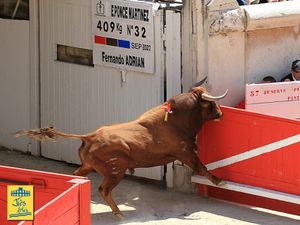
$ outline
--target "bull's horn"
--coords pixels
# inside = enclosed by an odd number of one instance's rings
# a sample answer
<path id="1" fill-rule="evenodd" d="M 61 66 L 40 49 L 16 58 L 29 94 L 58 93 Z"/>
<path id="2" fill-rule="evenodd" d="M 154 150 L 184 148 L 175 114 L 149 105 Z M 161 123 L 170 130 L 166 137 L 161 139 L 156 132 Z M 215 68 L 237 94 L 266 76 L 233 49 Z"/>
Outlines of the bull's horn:
<path id="1" fill-rule="evenodd" d="M 208 94 L 204 93 L 201 95 L 202 99 L 209 101 L 216 101 L 223 98 L 227 95 L 228 89 L 227 89 L 225 93 L 223 95 L 219 96 L 212 96 Z"/>
<path id="2" fill-rule="evenodd" d="M 208 76 L 205 77 L 200 81 L 192 85 L 194 86 L 191 87 L 196 87 L 200 86 L 206 81 L 207 77 Z"/>

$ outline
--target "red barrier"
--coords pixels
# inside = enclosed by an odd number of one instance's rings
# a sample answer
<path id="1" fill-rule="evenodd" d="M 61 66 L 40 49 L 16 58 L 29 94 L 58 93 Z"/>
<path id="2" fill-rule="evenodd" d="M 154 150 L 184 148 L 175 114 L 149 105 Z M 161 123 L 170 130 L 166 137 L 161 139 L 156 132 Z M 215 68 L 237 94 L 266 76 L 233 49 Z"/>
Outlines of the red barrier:
<path id="1" fill-rule="evenodd" d="M 221 107 L 224 115 L 220 122 L 209 122 L 205 124 L 198 137 L 199 155 L 200 160 L 205 164 L 212 173 L 226 180 L 234 182 L 290 194 L 296 199 L 300 198 L 300 134 L 300 121 L 265 115 L 227 107 Z M 300 203 L 292 204 L 295 202 L 279 201 L 275 199 L 261 197 L 215 187 L 200 185 L 199 193 L 218 198 L 245 204 L 267 208 L 300 215 Z"/>
<path id="2" fill-rule="evenodd" d="M 0 225 L 29 225 L 33 224 L 38 225 L 50 224 L 61 225 L 72 224 L 89 225 L 91 220 L 90 219 L 90 182 L 87 178 L 37 171 L 4 166 L 0 166 Z M 7 185 L 34 185 L 34 221 L 7 221 Z"/>

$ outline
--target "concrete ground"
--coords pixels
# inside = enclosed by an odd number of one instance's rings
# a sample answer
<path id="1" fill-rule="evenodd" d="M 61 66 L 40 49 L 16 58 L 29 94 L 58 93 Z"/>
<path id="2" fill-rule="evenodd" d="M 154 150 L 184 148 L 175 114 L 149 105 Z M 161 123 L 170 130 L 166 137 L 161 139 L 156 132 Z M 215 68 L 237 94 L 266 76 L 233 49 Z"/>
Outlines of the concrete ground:
<path id="1" fill-rule="evenodd" d="M 269 225 L 300 225 L 300 217 L 293 215 L 266 210 L 259 208 L 253 208 L 230 203 L 209 198 L 203 198 L 193 194 L 180 193 L 167 189 L 161 185 L 150 182 L 143 182 L 127 177 L 114 189 L 113 194 L 115 200 L 120 208 L 123 212 L 125 218 L 121 221 L 116 221 L 109 208 L 100 197 L 97 190 L 102 177 L 95 173 L 88 175 L 92 182 L 91 211 L 92 224 L 97 225 L 134 224 L 157 225 L 252 225 L 256 224 Z M 18 152 L 0 148 L 0 165 L 4 165 L 46 171 L 68 174 L 71 174 L 78 166 L 72 165 L 65 163 L 29 155 Z"/>

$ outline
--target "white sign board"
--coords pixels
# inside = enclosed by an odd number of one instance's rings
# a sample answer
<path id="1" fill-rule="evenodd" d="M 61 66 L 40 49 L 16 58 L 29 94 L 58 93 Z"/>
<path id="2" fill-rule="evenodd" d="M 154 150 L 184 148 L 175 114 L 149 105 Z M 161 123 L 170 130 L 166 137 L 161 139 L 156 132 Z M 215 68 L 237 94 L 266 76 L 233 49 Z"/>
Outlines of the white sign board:
<path id="1" fill-rule="evenodd" d="M 245 109 L 248 110 L 277 116 L 290 118 L 295 119 L 300 119 L 300 81 L 295 81 L 291 82 L 266 83 L 258 84 L 246 84 L 245 101 Z"/>
<path id="2" fill-rule="evenodd" d="M 153 10 L 153 3 L 149 2 L 143 2 L 120 0 L 92 0 L 92 24 L 93 46 L 93 60 L 94 64 L 99 65 L 110 66 L 119 68 L 122 70 L 130 70 L 148 73 L 154 73 L 154 33 Z"/>

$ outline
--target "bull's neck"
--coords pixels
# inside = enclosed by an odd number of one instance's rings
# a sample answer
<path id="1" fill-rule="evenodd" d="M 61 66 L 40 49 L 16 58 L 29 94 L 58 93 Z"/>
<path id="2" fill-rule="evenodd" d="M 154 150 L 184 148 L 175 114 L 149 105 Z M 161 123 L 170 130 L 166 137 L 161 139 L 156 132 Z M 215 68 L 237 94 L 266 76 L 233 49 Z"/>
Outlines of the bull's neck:
<path id="1" fill-rule="evenodd" d="M 200 120 L 202 119 L 198 119 L 194 120 L 191 117 L 191 119 L 182 125 L 180 125 L 176 128 L 180 131 L 180 136 L 184 137 L 184 139 L 194 139 L 198 134 L 200 130 L 204 123 L 204 122 Z"/>
<path id="2" fill-rule="evenodd" d="M 200 130 L 202 127 L 204 123 L 203 121 L 199 122 L 198 120 L 197 123 L 192 126 L 189 127 L 192 127 L 190 133 L 191 131 L 191 136 L 196 137 L 200 131 Z"/>

